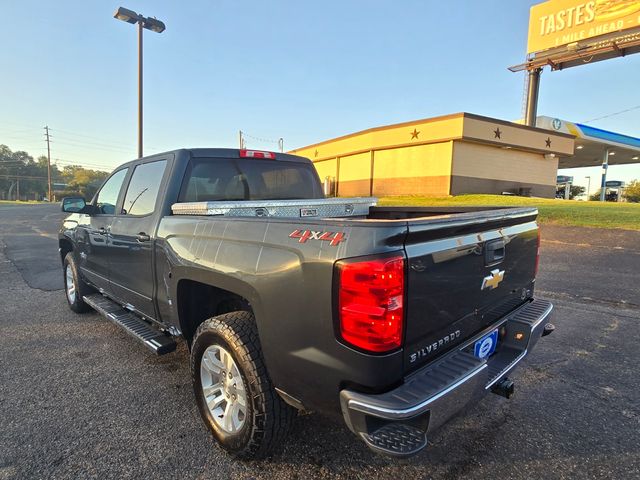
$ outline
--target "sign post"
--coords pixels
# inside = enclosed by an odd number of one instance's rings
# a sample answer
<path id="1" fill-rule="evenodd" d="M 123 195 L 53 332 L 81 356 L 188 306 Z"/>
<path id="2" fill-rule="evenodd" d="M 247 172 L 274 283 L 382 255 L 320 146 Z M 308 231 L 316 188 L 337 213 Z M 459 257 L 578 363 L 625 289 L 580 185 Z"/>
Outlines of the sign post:
<path id="1" fill-rule="evenodd" d="M 605 201 L 606 187 L 606 182 L 608 166 L 609 154 L 609 148 L 605 152 L 602 165 L 601 189 L 600 194 L 600 201 L 603 202 Z"/>
<path id="2" fill-rule="evenodd" d="M 526 62 L 509 68 L 512 72 L 527 71 L 529 76 L 525 120 L 526 125 L 535 126 L 539 86 L 540 73 L 545 66 L 550 66 L 552 70 L 558 70 L 640 52 L 640 0 L 549 0 L 531 7 L 528 33 L 527 56 Z"/>

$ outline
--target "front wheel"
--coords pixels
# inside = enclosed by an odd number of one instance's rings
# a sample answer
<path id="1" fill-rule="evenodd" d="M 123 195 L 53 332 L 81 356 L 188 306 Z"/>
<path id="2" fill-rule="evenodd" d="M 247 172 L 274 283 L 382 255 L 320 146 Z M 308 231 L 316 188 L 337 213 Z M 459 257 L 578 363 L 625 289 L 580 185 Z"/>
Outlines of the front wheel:
<path id="1" fill-rule="evenodd" d="M 91 310 L 91 307 L 84 302 L 83 296 L 91 293 L 91 287 L 85 283 L 79 274 L 72 252 L 70 252 L 64 257 L 63 268 L 63 274 L 66 297 L 70 308 L 77 313 L 82 313 Z"/>
<path id="2" fill-rule="evenodd" d="M 295 415 L 295 410 L 284 402 L 276 392 L 266 371 L 253 315 L 249 312 L 237 311 L 208 319 L 200 325 L 194 337 L 191 352 L 191 368 L 194 391 L 199 409 L 203 419 L 220 445 L 231 454 L 243 458 L 262 458 L 278 446 L 286 435 Z"/>

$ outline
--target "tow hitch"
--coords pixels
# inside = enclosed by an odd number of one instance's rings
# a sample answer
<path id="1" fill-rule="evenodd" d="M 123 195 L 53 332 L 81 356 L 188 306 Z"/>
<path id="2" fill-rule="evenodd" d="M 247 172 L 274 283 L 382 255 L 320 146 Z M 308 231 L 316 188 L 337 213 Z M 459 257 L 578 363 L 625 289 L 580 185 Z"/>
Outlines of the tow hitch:
<path id="1" fill-rule="evenodd" d="M 555 328 L 555 327 L 553 324 L 549 323 L 545 324 L 545 325 L 541 336 L 544 337 L 554 332 Z"/>
<path id="2" fill-rule="evenodd" d="M 504 397 L 508 399 L 513 395 L 514 391 L 514 382 L 507 378 L 505 378 L 498 382 L 491 388 L 491 392 Z"/>

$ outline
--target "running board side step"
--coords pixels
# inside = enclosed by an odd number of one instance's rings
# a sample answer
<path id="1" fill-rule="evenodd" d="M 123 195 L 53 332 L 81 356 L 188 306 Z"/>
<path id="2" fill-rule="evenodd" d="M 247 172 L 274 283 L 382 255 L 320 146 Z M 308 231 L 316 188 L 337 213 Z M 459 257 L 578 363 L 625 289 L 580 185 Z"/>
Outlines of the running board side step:
<path id="1" fill-rule="evenodd" d="M 103 296 L 102 294 L 97 293 L 89 295 L 83 297 L 84 301 L 96 311 L 117 325 L 121 327 L 128 333 L 143 343 L 145 346 L 158 355 L 162 355 L 172 352 L 176 349 L 176 343 L 173 338 L 156 329 L 152 326 L 143 320 L 114 302 Z"/>

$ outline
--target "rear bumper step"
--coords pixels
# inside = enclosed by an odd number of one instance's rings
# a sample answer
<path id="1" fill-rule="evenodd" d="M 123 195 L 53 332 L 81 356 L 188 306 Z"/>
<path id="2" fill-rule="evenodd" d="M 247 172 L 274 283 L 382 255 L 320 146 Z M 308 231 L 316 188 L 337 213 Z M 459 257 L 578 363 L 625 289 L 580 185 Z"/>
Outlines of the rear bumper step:
<path id="1" fill-rule="evenodd" d="M 550 331 L 549 327 L 545 330 L 553 305 L 548 301 L 534 300 L 478 334 L 458 348 L 409 376 L 400 387 L 382 394 L 365 394 L 349 390 L 342 390 L 340 394 L 342 413 L 349 428 L 361 437 L 369 447 L 378 452 L 396 456 L 409 456 L 415 454 L 427 445 L 427 433 L 443 424 L 457 412 L 487 392 L 492 391 L 496 393 L 504 387 L 507 375 L 531 350 L 544 333 Z M 474 342 L 499 326 L 501 332 L 497 352 L 488 358 L 480 359 L 473 355 Z"/>
<path id="2" fill-rule="evenodd" d="M 89 295 L 83 297 L 84 301 L 99 313 L 119 326 L 135 338 L 142 342 L 145 346 L 158 355 L 169 353 L 176 349 L 176 343 L 173 338 L 156 329 L 152 326 L 143 320 L 114 302 L 100 294 L 98 293 Z"/>

